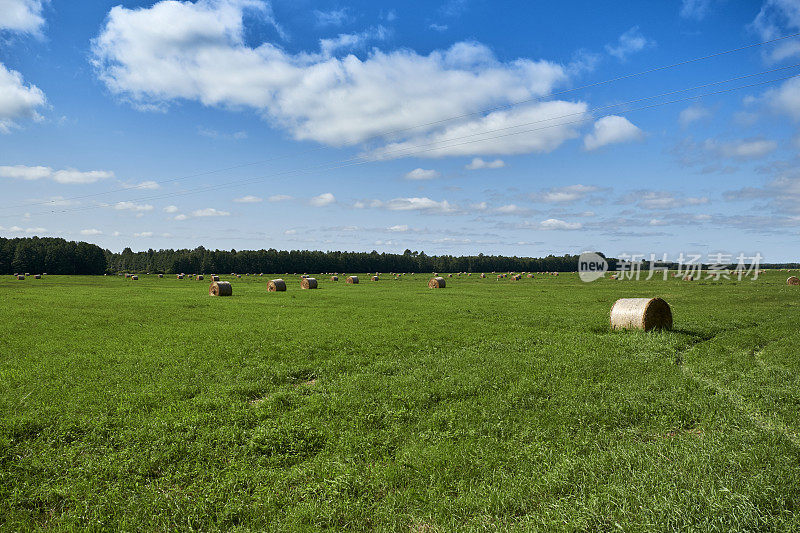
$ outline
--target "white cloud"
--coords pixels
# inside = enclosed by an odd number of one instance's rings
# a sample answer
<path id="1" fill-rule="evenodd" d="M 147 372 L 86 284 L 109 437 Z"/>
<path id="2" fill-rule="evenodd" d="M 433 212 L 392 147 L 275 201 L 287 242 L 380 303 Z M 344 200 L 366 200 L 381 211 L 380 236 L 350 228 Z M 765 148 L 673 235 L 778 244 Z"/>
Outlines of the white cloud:
<path id="1" fill-rule="evenodd" d="M 757 159 L 765 156 L 777 149 L 778 145 L 776 141 L 756 138 L 752 139 L 737 140 L 728 142 L 720 142 L 710 139 L 705 141 L 704 146 L 706 150 L 724 157 L 739 159 Z"/>
<path id="2" fill-rule="evenodd" d="M 634 26 L 619 37 L 616 45 L 606 45 L 605 48 L 608 53 L 622 61 L 626 60 L 631 54 L 638 52 L 648 47 L 653 46 L 655 43 L 643 36 L 638 26 Z"/>
<path id="3" fill-rule="evenodd" d="M 173 205 L 169 205 L 164 208 L 163 211 L 167 213 L 176 213 L 179 209 L 177 206 Z"/>
<path id="4" fill-rule="evenodd" d="M 410 198 L 395 198 L 383 204 L 378 205 L 390 210 L 397 211 L 408 211 L 413 210 L 427 212 L 434 212 L 447 213 L 455 211 L 455 207 L 445 200 L 438 202 L 426 197 L 414 197 Z M 372 205 L 375 206 L 375 201 Z"/>
<path id="5" fill-rule="evenodd" d="M 488 209 L 488 203 L 484 201 L 485 202 L 480 202 L 469 205 L 470 209 L 481 211 Z"/>
<path id="6" fill-rule="evenodd" d="M 263 198 L 258 197 L 253 195 L 247 195 L 242 197 L 234 199 L 234 202 L 241 203 L 259 203 L 263 201 Z"/>
<path id="7" fill-rule="evenodd" d="M 492 161 L 485 161 L 481 158 L 475 158 L 469 163 L 464 167 L 469 170 L 488 169 L 496 169 L 505 167 L 506 163 L 500 159 L 496 159 Z"/>
<path id="8" fill-rule="evenodd" d="M 710 117 L 711 115 L 710 111 L 701 105 L 699 104 L 693 104 L 680 112 L 678 120 L 680 124 L 684 128 L 697 121 Z"/>
<path id="9" fill-rule="evenodd" d="M 440 172 L 430 169 L 417 168 L 405 174 L 405 178 L 409 180 L 428 180 L 437 178 L 441 176 Z"/>
<path id="10" fill-rule="evenodd" d="M 246 131 L 239 131 L 232 133 L 222 133 L 216 130 L 199 126 L 198 127 L 198 133 L 199 135 L 213 139 L 238 140 L 245 139 L 249 136 Z"/>
<path id="11" fill-rule="evenodd" d="M 796 121 L 800 121 L 800 78 L 793 78 L 786 81 L 778 88 L 769 90 L 765 93 L 764 97 L 769 106 L 776 112 L 787 115 L 792 119 Z"/>
<path id="12" fill-rule="evenodd" d="M 137 204 L 133 202 L 129 201 L 120 201 L 112 207 L 117 210 L 126 210 L 138 212 L 151 211 L 155 208 L 151 204 Z"/>
<path id="13" fill-rule="evenodd" d="M 758 14 L 749 27 L 754 31 L 764 40 L 771 40 L 788 34 L 795 33 L 800 29 L 800 3 L 796 0 L 766 0 Z M 780 61 L 800 54 L 800 42 L 797 38 L 782 41 L 764 52 L 770 61 Z"/>
<path id="14" fill-rule="evenodd" d="M 153 236 L 153 232 L 149 231 L 145 231 L 145 232 L 136 233 L 132 234 L 137 238 L 149 238 Z"/>
<path id="15" fill-rule="evenodd" d="M 435 31 L 442 32 L 447 31 L 448 27 L 448 25 L 439 24 L 435 23 L 430 23 L 429 28 Z"/>
<path id="16" fill-rule="evenodd" d="M 388 231 L 393 232 L 405 232 L 409 231 L 409 226 L 407 225 L 395 225 L 388 228 L 387 227 Z"/>
<path id="17" fill-rule="evenodd" d="M 159 189 L 160 185 L 155 181 L 151 180 L 146 180 L 148 181 L 143 181 L 137 184 L 123 184 L 124 187 L 130 189 L 153 190 Z"/>
<path id="18" fill-rule="evenodd" d="M 582 228 L 582 224 L 577 222 L 572 223 L 564 221 L 559 219 L 552 218 L 539 222 L 539 229 L 546 230 L 578 230 Z"/>
<path id="19" fill-rule="evenodd" d="M 649 210 L 667 210 L 691 206 L 703 205 L 709 202 L 708 197 L 680 197 L 669 191 L 652 191 L 645 190 L 632 192 L 620 201 L 623 203 L 636 203 L 639 207 Z"/>
<path id="20" fill-rule="evenodd" d="M 426 138 L 425 134 L 444 129 L 437 121 L 474 113 L 486 108 L 545 95 L 567 78 L 564 68 L 553 62 L 524 59 L 501 61 L 484 45 L 472 42 L 458 42 L 446 50 L 435 50 L 424 56 L 405 48 L 388 52 L 373 50 L 363 59 L 350 55 L 330 58 L 321 52 L 292 54 L 269 42 L 251 48 L 244 39 L 243 10 L 250 9 L 263 14 L 265 3 L 254 0 L 223 1 L 201 0 L 194 2 L 163 1 L 144 9 L 111 8 L 104 26 L 92 47 L 99 76 L 109 89 L 140 106 L 164 106 L 174 100 L 196 100 L 207 106 L 253 108 L 273 123 L 290 131 L 294 138 L 338 146 L 356 144 L 370 138 L 430 123 L 403 136 Z M 551 150 L 568 136 L 563 128 L 536 135 L 524 143 L 506 140 L 514 149 L 480 149 L 475 153 L 514 153 Z M 561 114 L 564 109 L 584 108 L 583 104 L 549 102 L 533 108 L 538 119 L 547 114 Z M 516 111 L 493 115 L 492 120 L 526 118 Z M 474 120 L 468 132 L 487 126 L 482 118 Z"/>
<path id="21" fill-rule="evenodd" d="M 330 205 L 336 202 L 335 196 L 331 193 L 324 193 L 314 197 L 310 199 L 310 204 L 315 207 L 322 207 Z"/>
<path id="22" fill-rule="evenodd" d="M 297 234 L 297 230 L 293 229 L 289 229 L 291 230 L 287 230 L 283 233 L 286 235 L 293 235 Z"/>
<path id="23" fill-rule="evenodd" d="M 100 235 L 103 233 L 101 230 L 95 229 L 84 229 L 80 231 L 80 234 L 86 236 L 93 236 Z"/>
<path id="24" fill-rule="evenodd" d="M 17 121 L 23 119 L 42 120 L 38 110 L 46 105 L 46 98 L 43 92 L 34 85 L 25 85 L 22 75 L 18 72 L 7 68 L 4 64 L 0 62 L 0 133 L 8 133 L 18 126 Z"/>
<path id="25" fill-rule="evenodd" d="M 30 181 L 42 179 L 50 179 L 59 183 L 66 184 L 87 184 L 113 177 L 115 173 L 108 171 L 92 171 L 84 172 L 72 169 L 60 170 L 54 170 L 50 167 L 38 166 L 33 167 L 21 165 L 14 166 L 0 166 L 0 177 L 6 178 L 27 180 Z"/>
<path id="26" fill-rule="evenodd" d="M 554 150 L 567 140 L 578 136 L 576 124 L 586 119 L 587 104 L 558 101 L 550 101 L 523 106 L 507 111 L 497 111 L 481 118 L 445 128 L 441 131 L 402 142 L 391 143 L 371 154 L 376 159 L 386 159 L 412 156 L 434 158 L 450 156 L 481 155 L 506 155 L 528 153 L 546 153 Z M 562 117 L 571 117 L 566 123 Z"/>
<path id="27" fill-rule="evenodd" d="M 545 202 L 554 203 L 571 203 L 585 198 L 588 194 L 599 191 L 600 187 L 580 184 L 548 189 L 539 199 Z"/>
<path id="28" fill-rule="evenodd" d="M 318 26 L 339 26 L 351 20 L 346 8 L 342 8 L 342 9 L 327 11 L 314 10 L 313 14 L 314 14 Z"/>
<path id="29" fill-rule="evenodd" d="M 497 208 L 496 211 L 503 214 L 516 214 L 528 211 L 525 209 L 520 207 L 515 204 L 508 204 Z"/>
<path id="30" fill-rule="evenodd" d="M 351 50 L 364 49 L 369 41 L 381 41 L 386 39 L 388 34 L 388 30 L 382 26 L 379 26 L 359 33 L 351 34 L 340 34 L 334 38 L 323 39 L 319 40 L 321 53 L 325 57 L 333 57 L 337 52 Z"/>
<path id="31" fill-rule="evenodd" d="M 179 214 L 174 217 L 174 220 L 179 221 L 183 221 L 188 219 L 189 218 L 187 215 L 183 214 Z"/>
<path id="32" fill-rule="evenodd" d="M 39 34 L 45 22 L 42 16 L 42 0 L 0 0 L 0 30 L 24 33 Z"/>
<path id="33" fill-rule="evenodd" d="M 714 0 L 682 0 L 682 3 L 680 12 L 680 16 L 684 18 L 691 19 L 699 21 L 705 18 L 709 10 L 711 4 Z"/>
<path id="34" fill-rule="evenodd" d="M 218 210 L 214 208 L 206 208 L 193 211 L 192 214 L 193 217 L 206 217 L 229 216 L 231 213 L 224 211 Z"/>
<path id="35" fill-rule="evenodd" d="M 620 116 L 611 115 L 602 118 L 595 122 L 593 131 L 585 136 L 584 141 L 584 148 L 587 150 L 594 150 L 607 145 L 634 141 L 642 139 L 644 135 L 640 129 L 625 118 Z"/>
<path id="36" fill-rule="evenodd" d="M 269 196 L 267 200 L 270 202 L 278 202 L 292 200 L 293 198 L 292 196 L 280 194 Z"/>

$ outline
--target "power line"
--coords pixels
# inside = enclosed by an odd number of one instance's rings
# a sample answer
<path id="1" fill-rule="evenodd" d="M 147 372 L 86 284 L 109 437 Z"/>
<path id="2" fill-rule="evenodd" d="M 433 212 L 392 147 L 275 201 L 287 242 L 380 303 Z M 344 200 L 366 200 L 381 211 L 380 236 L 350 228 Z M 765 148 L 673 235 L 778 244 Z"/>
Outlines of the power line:
<path id="1" fill-rule="evenodd" d="M 364 139 L 361 144 L 389 137 L 400 133 L 501 110 L 532 102 L 540 101 L 590 88 L 596 87 L 675 68 L 711 59 L 778 42 L 800 36 L 800 32 L 781 37 L 747 45 L 673 63 L 581 86 L 563 90 L 543 96 L 525 99 L 502 105 L 477 111 L 381 133 Z M 321 146 L 293 154 L 287 154 L 253 162 L 181 176 L 156 182 L 158 186 L 184 180 L 248 167 L 312 153 L 329 148 L 325 146 Z M 78 200 L 144 188 L 140 186 L 125 187 L 62 199 L 28 203 L 3 207 L 3 209 L 12 209 L 51 204 L 58 201 L 66 201 Z"/>
<path id="2" fill-rule="evenodd" d="M 138 198 L 131 201 L 137 202 L 182 196 L 240 186 L 284 175 L 310 173 L 316 171 L 329 171 L 372 163 L 375 159 L 352 158 L 334 162 L 309 167 L 285 171 L 271 175 L 254 177 L 220 185 L 212 185 L 187 191 L 175 193 L 168 193 Z M 480 138 L 453 144 L 441 144 L 474 136 L 472 135 L 437 142 L 422 144 L 415 147 L 386 152 L 382 155 L 407 156 L 450 148 L 553 128 L 588 122 L 595 119 L 590 116 L 576 120 L 493 136 Z M 640 111 L 732 92 L 778 82 L 798 77 L 798 73 L 788 76 L 720 90 L 699 95 L 690 96 L 631 109 L 625 112 Z M 85 206 L 69 209 L 46 211 L 39 212 L 34 214 L 52 214 L 81 211 L 112 206 L 106 205 Z M 478 135 L 484 135 L 497 132 L 494 130 L 486 130 Z M 19 215 L 0 215 L 6 218 Z M 633 100 L 632 102 L 642 101 L 649 98 Z M 618 105 L 628 105 L 628 101 Z M 509 128 L 501 128 L 496 131 L 504 130 Z M 518 125 L 511 128 L 524 126 Z"/>

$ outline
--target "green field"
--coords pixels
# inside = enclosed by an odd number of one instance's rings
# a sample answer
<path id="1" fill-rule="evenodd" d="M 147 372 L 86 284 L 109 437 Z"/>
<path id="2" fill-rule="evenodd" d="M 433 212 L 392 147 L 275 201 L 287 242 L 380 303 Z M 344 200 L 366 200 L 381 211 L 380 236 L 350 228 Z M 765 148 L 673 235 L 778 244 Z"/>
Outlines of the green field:
<path id="1" fill-rule="evenodd" d="M 508 531 L 799 530 L 800 511 L 800 288 L 785 285 L 786 272 L 770 272 L 756 281 L 579 281 L 577 274 L 506 280 L 453 277 L 445 290 L 429 290 L 427 274 L 349 285 L 319 275 L 320 290 L 300 290 L 297 278 L 289 275 L 287 293 L 267 293 L 267 277 L 234 279 L 231 298 L 208 297 L 208 283 L 143 275 L 135 282 L 113 277 L 0 278 L 0 529 L 17 531 L 37 528 L 145 531 L 200 530 L 275 530 Z M 670 332 L 611 332 L 607 315 L 617 297 L 659 296 L 671 303 L 676 327 Z"/>

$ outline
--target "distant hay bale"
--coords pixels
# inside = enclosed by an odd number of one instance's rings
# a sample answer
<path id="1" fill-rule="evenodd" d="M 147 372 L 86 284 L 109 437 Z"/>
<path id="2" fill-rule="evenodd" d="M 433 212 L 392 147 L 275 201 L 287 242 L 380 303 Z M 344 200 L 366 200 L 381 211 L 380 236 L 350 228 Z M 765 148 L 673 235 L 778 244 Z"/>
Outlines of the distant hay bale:
<path id="1" fill-rule="evenodd" d="M 337 282 L 338 280 L 338 276 L 334 275 L 335 276 L 331 276 L 330 280 L 333 282 Z"/>
<path id="2" fill-rule="evenodd" d="M 348 276 L 346 279 L 346 283 L 349 284 L 357 284 L 359 283 L 359 279 L 358 276 Z"/>
<path id="3" fill-rule="evenodd" d="M 486 274 L 485 273 L 481 273 L 480 276 L 480 278 L 486 278 Z"/>
<path id="4" fill-rule="evenodd" d="M 616 301 L 611 310 L 610 317 L 611 330 L 628 329 L 640 329 L 646 331 L 657 329 L 671 329 L 673 322 L 671 310 L 669 304 L 661 298 L 623 298 Z"/>
<path id="5" fill-rule="evenodd" d="M 202 275 L 197 275 L 196 279 L 199 281 L 200 281 L 204 280 L 204 276 Z"/>
<path id="6" fill-rule="evenodd" d="M 37 275 L 34 275 L 34 279 L 40 279 L 43 277 L 39 274 L 35 274 Z"/>
<path id="7" fill-rule="evenodd" d="M 219 276 L 215 275 L 211 275 L 210 278 L 210 280 L 215 282 L 220 281 L 220 280 Z"/>
<path id="8" fill-rule="evenodd" d="M 518 273 L 517 275 L 513 275 L 510 279 L 512 281 L 518 281 L 522 278 L 521 277 Z"/>
<path id="9" fill-rule="evenodd" d="M 212 296 L 232 296 L 232 286 L 230 282 L 224 281 L 214 282 L 210 285 L 209 294 Z"/>
<path id="10" fill-rule="evenodd" d="M 179 274 L 176 276 L 178 280 L 180 280 L 184 279 L 184 275 L 183 274 Z"/>
<path id="11" fill-rule="evenodd" d="M 379 276 L 377 275 L 373 276 L 372 275 L 371 281 L 375 282 L 379 281 Z"/>
<path id="12" fill-rule="evenodd" d="M 306 277 L 301 280 L 301 289 L 316 289 L 318 286 L 317 280 L 314 278 L 310 277 Z"/>
<path id="13" fill-rule="evenodd" d="M 433 289 L 446 288 L 446 280 L 442 277 L 434 277 L 429 281 L 428 286 L 429 288 Z"/>
<path id="14" fill-rule="evenodd" d="M 693 276 L 689 275 L 687 275 L 683 277 L 683 281 L 688 281 L 690 282 L 694 280 Z"/>
<path id="15" fill-rule="evenodd" d="M 284 280 L 279 278 L 269 281 L 268 286 L 268 292 L 282 292 L 287 290 L 286 284 Z"/>
<path id="16" fill-rule="evenodd" d="M 139 279 L 137 275 L 133 275 L 132 277 L 131 275 L 131 280 L 136 281 Z"/>
<path id="17" fill-rule="evenodd" d="M 163 274 L 158 274 L 158 278 L 163 278 Z"/>
<path id="18" fill-rule="evenodd" d="M 795 276 L 792 276 L 787 279 L 787 285 L 790 285 L 795 286 L 800 285 L 800 278 L 799 278 Z"/>
<path id="19" fill-rule="evenodd" d="M 25 278 L 26 277 L 22 274 L 18 274 L 20 275 L 17 275 L 17 279 L 20 280 L 24 280 Z"/>
<path id="20" fill-rule="evenodd" d="M 450 278 L 454 277 L 453 276 L 452 272 L 451 274 L 448 274 L 449 279 Z"/>

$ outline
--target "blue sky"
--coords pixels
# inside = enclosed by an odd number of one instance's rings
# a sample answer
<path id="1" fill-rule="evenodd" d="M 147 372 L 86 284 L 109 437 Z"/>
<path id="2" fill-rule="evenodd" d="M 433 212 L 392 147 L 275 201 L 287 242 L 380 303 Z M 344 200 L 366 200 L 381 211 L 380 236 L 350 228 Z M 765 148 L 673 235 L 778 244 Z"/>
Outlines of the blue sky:
<path id="1" fill-rule="evenodd" d="M 600 250 L 608 254 L 761 253 L 768 261 L 797 260 L 800 241 L 800 173 L 798 169 L 800 101 L 800 40 L 792 38 L 609 83 L 600 82 L 800 32 L 800 0 L 644 2 L 510 2 L 479 0 L 383 2 L 276 0 L 211 0 L 163 2 L 69 2 L 57 0 L 0 0 L 0 236 L 51 235 L 94 242 L 113 250 L 185 247 L 403 251 L 407 248 L 431 253 L 541 255 Z M 626 103 L 675 91 L 673 95 Z"/>

